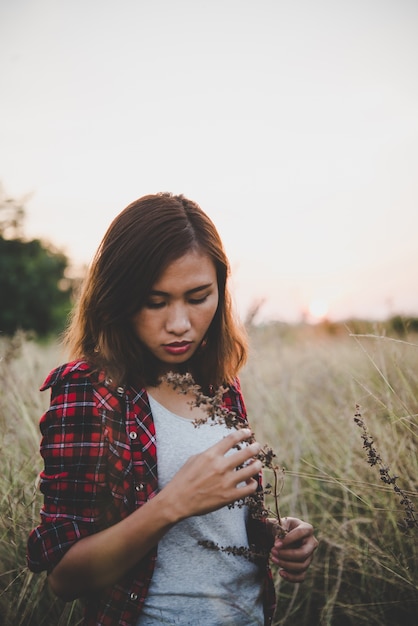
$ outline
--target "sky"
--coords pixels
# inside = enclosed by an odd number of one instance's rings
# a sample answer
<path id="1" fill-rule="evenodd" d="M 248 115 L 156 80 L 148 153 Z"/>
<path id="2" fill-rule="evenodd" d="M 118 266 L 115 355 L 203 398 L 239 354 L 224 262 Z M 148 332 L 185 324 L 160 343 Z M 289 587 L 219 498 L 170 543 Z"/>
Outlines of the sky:
<path id="1" fill-rule="evenodd" d="M 292 322 L 326 316 L 333 321 L 353 317 L 383 319 L 395 314 L 418 315 L 418 1 L 412 0 L 35 0 L 0 0 L 0 181 L 9 196 L 26 199 L 26 236 L 43 238 L 67 254 L 74 268 L 89 263 L 109 223 L 128 203 L 145 194 L 166 191 L 182 193 L 199 203 L 217 225 L 232 266 L 231 286 L 238 311 L 243 318 L 258 303 L 258 321 L 275 319 Z"/>

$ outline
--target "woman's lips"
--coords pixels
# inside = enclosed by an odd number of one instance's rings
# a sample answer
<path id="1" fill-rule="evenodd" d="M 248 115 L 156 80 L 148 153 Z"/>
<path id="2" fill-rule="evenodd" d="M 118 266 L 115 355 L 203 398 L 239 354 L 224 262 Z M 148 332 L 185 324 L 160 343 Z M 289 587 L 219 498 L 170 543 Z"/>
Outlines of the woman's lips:
<path id="1" fill-rule="evenodd" d="M 188 352 L 192 344 L 192 342 L 175 342 L 168 344 L 164 344 L 163 347 L 165 351 L 172 355 L 182 355 Z"/>

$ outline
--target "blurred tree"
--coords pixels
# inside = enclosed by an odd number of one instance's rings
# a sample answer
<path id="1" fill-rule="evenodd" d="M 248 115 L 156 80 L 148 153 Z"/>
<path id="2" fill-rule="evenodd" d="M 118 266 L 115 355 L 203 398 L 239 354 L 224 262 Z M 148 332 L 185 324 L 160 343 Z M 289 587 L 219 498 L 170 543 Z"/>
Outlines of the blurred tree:
<path id="1" fill-rule="evenodd" d="M 7 197 L 0 186 L 0 332 L 10 335 L 19 329 L 35 331 L 40 336 L 62 330 L 70 307 L 71 289 L 71 281 L 64 276 L 69 263 L 66 256 L 38 239 L 28 240 L 23 239 L 24 203 L 20 200 L 15 200 Z"/>
<path id="2" fill-rule="evenodd" d="M 3 186 L 0 182 L 0 236 L 7 238 L 19 238 L 23 236 L 23 224 L 25 213 L 24 204 L 28 198 L 27 196 L 21 199 L 15 199 L 7 195 Z"/>

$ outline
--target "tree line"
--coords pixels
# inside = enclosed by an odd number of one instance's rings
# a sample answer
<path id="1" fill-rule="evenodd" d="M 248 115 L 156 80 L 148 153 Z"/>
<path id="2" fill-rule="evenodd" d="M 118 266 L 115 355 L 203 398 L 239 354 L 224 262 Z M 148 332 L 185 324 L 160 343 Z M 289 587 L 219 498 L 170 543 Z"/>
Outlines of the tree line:
<path id="1" fill-rule="evenodd" d="M 70 308 L 74 281 L 68 278 L 69 260 L 65 254 L 39 239 L 28 239 L 24 236 L 25 200 L 8 197 L 1 185 L 0 187 L 0 335 L 12 335 L 18 330 L 33 331 L 40 336 L 45 336 L 59 332 L 64 328 Z"/>

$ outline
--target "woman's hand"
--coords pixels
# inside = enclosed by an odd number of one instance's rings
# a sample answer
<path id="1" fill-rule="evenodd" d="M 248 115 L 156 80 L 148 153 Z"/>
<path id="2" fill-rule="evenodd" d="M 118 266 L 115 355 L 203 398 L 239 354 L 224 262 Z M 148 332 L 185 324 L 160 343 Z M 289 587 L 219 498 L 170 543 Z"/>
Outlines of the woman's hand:
<path id="1" fill-rule="evenodd" d="M 291 582 L 301 582 L 305 579 L 307 570 L 312 560 L 314 552 L 318 546 L 318 542 L 313 533 L 313 527 L 309 524 L 297 518 L 288 517 L 282 519 L 282 526 L 288 533 L 282 538 L 276 537 L 275 542 L 270 554 L 272 562 L 279 567 L 279 573 L 282 578 Z"/>
<path id="2" fill-rule="evenodd" d="M 254 458 L 259 452 L 261 448 L 260 444 L 256 442 L 244 446 L 240 445 L 250 438 L 252 433 L 249 429 L 240 429 L 233 432 L 203 452 L 190 457 L 172 479 L 157 496 L 166 508 L 172 512 L 172 524 L 190 516 L 201 515 L 211 512 L 255 493 L 257 486 L 257 482 L 254 477 L 262 470 L 262 462 Z"/>

